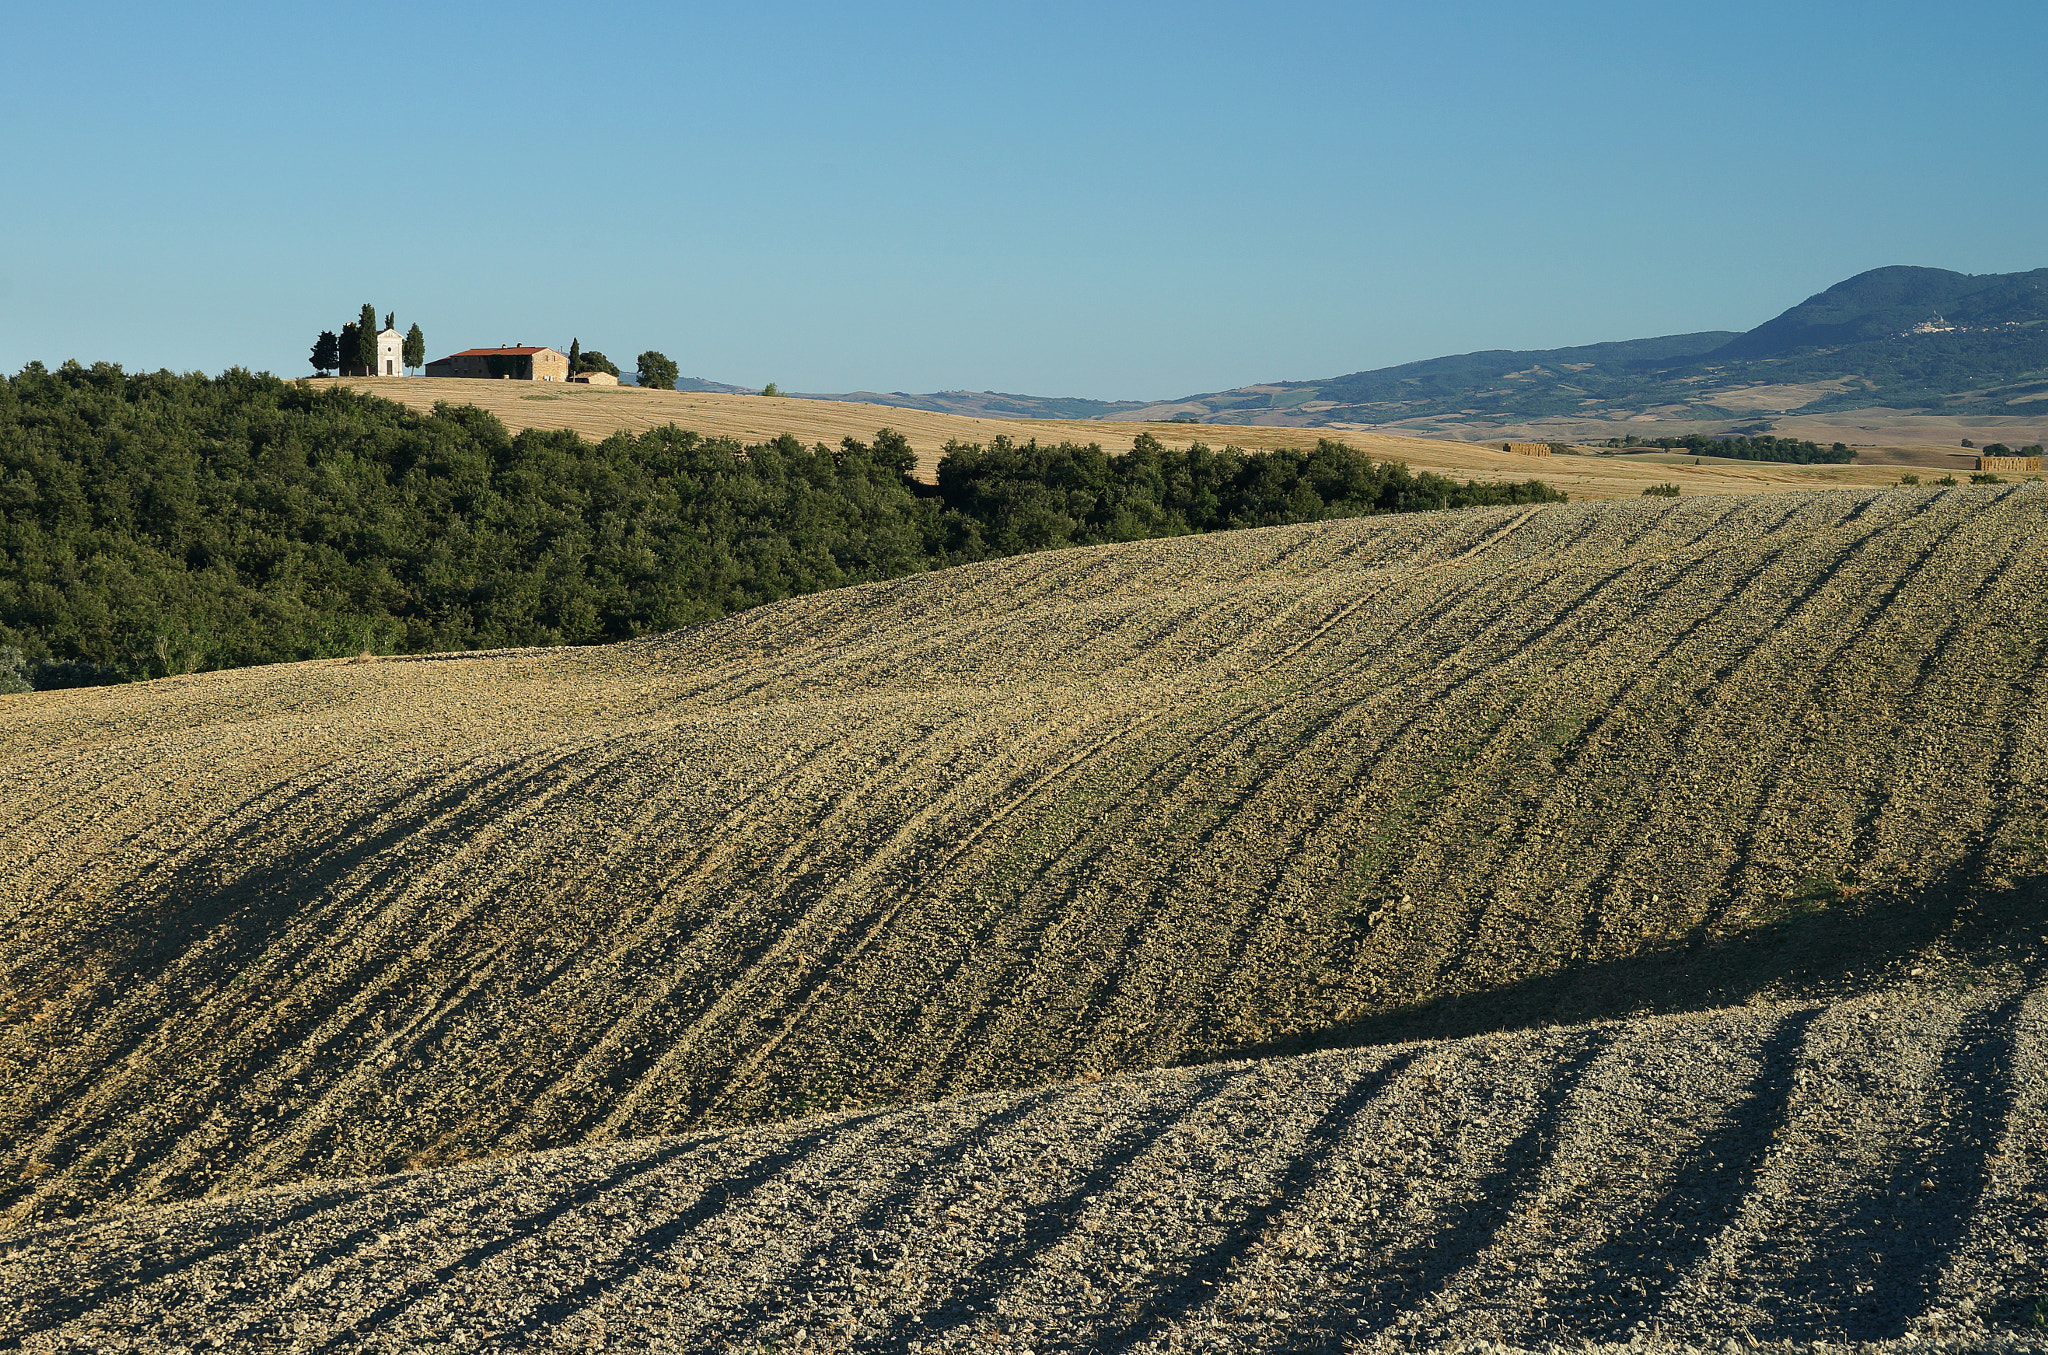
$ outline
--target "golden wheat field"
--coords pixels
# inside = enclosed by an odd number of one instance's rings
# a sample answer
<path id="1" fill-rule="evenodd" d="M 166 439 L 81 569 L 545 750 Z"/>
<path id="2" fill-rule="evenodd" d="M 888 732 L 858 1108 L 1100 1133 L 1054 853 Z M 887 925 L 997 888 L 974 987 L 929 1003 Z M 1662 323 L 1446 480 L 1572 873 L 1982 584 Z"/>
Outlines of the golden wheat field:
<path id="1" fill-rule="evenodd" d="M 1243 425 L 1105 422 L 1080 420 L 995 420 L 848 402 L 719 394 L 440 378 L 345 378 L 343 384 L 425 411 L 442 401 L 485 408 L 511 428 L 570 429 L 594 440 L 621 430 L 637 432 L 671 423 L 701 434 L 757 441 L 789 433 L 804 441 L 836 445 L 843 436 L 869 440 L 881 426 L 903 432 L 919 455 L 919 474 L 929 481 L 948 441 L 986 442 L 1000 435 L 1023 441 L 1098 443 L 1111 452 L 1123 451 L 1143 431 L 1172 448 L 1196 441 L 1258 450 L 1313 447 L 1322 436 L 1344 441 L 1378 459 L 1405 461 L 1412 469 L 1486 481 L 1544 479 L 1579 499 L 1638 497 L 1650 486 L 1676 482 L 1684 494 L 1747 493 L 1893 485 L 1900 477 L 1897 465 L 1808 466 L 1706 459 L 1702 465 L 1656 463 L 1593 455 L 1539 458 L 1503 453 L 1498 442 L 1463 442 L 1361 431 Z"/>

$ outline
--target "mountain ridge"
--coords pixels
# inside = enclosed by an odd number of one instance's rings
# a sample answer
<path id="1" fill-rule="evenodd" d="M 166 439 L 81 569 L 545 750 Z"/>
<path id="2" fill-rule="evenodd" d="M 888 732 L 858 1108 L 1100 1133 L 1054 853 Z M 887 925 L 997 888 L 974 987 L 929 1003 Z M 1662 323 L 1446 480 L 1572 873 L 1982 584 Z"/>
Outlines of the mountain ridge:
<path id="1" fill-rule="evenodd" d="M 1311 380 L 1276 380 L 1160 401 L 1110 401 L 983 392 L 809 394 L 805 398 L 858 401 L 948 413 L 1044 418 L 1348 427 L 1399 427 L 1418 433 L 1482 430 L 1539 420 L 1688 423 L 1707 431 L 1767 431 L 1775 418 L 1871 408 L 1990 416 L 2039 414 L 2048 424 L 2048 270 L 1974 275 L 1932 268 L 1897 265 L 1873 269 L 1832 285 L 1747 332 L 1708 331 L 1535 350 L 1486 349 Z"/>

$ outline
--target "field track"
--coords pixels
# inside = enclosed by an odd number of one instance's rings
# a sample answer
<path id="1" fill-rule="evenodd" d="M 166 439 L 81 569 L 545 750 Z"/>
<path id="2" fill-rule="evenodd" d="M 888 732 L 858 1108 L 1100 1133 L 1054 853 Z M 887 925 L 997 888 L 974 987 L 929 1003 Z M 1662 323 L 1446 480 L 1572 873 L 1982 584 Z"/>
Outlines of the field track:
<path id="1" fill-rule="evenodd" d="M 847 435 L 866 441 L 882 426 L 904 433 L 919 456 L 918 475 L 930 482 L 947 441 L 986 442 L 999 435 L 1024 441 L 1098 443 L 1111 453 L 1126 451 L 1139 432 L 1149 432 L 1169 448 L 1194 442 L 1256 450 L 1312 448 L 1321 437 L 1339 439 L 1378 459 L 1404 461 L 1413 469 L 1480 481 L 1544 479 L 1582 501 L 1641 496 L 1648 486 L 1678 482 L 1686 495 L 1771 492 L 1892 485 L 1900 473 L 1898 465 L 1805 466 L 1707 459 L 1704 465 L 1648 463 L 1615 457 L 1581 456 L 1534 458 L 1500 452 L 1500 438 L 1467 442 L 1358 429 L 1072 420 L 989 419 L 858 403 L 705 393 L 460 379 L 455 378 L 343 378 L 339 383 L 427 412 L 439 401 L 483 407 L 512 429 L 569 429 L 596 441 L 616 431 L 638 432 L 671 423 L 701 434 L 756 442 L 789 432 L 804 442 L 836 445 Z M 1968 472 L 1969 465 L 1938 457 L 1914 461 Z"/>
<path id="2" fill-rule="evenodd" d="M 1832 1005 L 1789 1004 L 1152 1073 L 729 1133 L 591 1148 L 134 1213 L 0 1239 L 0 1340 L 48 1352 L 207 1350 L 1066 1351 L 1466 1349 L 1639 1341 L 1632 1349 L 1738 1349 L 2048 1350 L 2031 1321 L 2048 1281 L 2048 988 L 1988 985 L 1961 995 L 1907 989 Z"/>
<path id="3" fill-rule="evenodd" d="M 607 648 L 299 664 L 0 700 L 0 1204 L 14 1227 L 103 1209 L 1061 1082 L 1127 1070 L 1865 990 L 1908 979 L 1956 988 L 2020 982 L 2048 927 L 2043 907 L 2047 489 L 2011 486 L 1564 505 L 1378 518 L 1026 556 L 767 606 L 683 633 Z"/>

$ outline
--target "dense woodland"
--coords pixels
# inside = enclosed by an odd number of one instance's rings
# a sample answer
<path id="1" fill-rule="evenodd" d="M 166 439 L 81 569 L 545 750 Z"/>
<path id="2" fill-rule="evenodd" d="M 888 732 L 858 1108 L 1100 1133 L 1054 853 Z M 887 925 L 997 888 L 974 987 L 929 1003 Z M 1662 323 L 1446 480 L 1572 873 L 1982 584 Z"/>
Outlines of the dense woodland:
<path id="1" fill-rule="evenodd" d="M 345 654 L 607 641 L 673 629 L 775 599 L 1027 550 L 1470 504 L 1561 501 L 1546 484 L 1464 484 L 1324 442 L 1311 452 L 1169 451 L 1146 435 L 1121 456 L 1090 446 L 951 446 L 934 487 L 913 480 L 914 454 L 898 434 L 809 448 L 790 436 L 748 447 L 671 428 L 589 442 L 568 431 L 511 434 L 489 413 L 442 404 L 430 415 L 341 387 L 304 385 L 235 369 L 217 378 L 69 364 L 53 372 L 36 363 L 0 383 L 0 687 L 61 685 Z"/>
<path id="2" fill-rule="evenodd" d="M 1695 454 L 1747 460 L 1807 464 L 1848 463 L 1854 459 L 1854 450 L 1839 441 L 1825 448 L 1813 441 L 1765 435 L 1747 436 L 1693 435 L 1644 439 L 1634 435 L 1611 441 L 1609 447 L 1639 449 L 1654 448 L 1689 451 Z"/>

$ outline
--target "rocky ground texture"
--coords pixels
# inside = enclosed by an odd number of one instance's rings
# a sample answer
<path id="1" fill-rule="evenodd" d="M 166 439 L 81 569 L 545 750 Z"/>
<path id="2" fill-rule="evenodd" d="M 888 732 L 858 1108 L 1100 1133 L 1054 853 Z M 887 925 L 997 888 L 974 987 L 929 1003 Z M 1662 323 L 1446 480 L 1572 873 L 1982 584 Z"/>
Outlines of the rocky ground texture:
<path id="1" fill-rule="evenodd" d="M 1919 986 L 1826 1005 L 1784 1004 L 1161 1071 L 738 1131 L 542 1153 L 429 1172 L 291 1188 L 43 1227 L 0 1240 L 0 1337 L 35 1351 L 550 1349 L 585 1350 L 1167 1351 L 1517 1348 L 1634 1342 L 1637 1348 L 2048 1349 L 2048 986 L 1988 980 L 1965 991 Z"/>
<path id="2" fill-rule="evenodd" d="M 1337 1340 L 1916 1340 L 2028 1340 L 2039 1225 L 2037 970 L 2048 949 L 2046 486 L 2019 485 L 1556 505 L 1319 524 L 1023 557 L 771 605 L 693 631 L 610 648 L 300 664 L 0 700 L 0 1225 L 14 1330 L 41 1342 L 555 1342 L 747 1342 L 1308 1345 Z"/>

